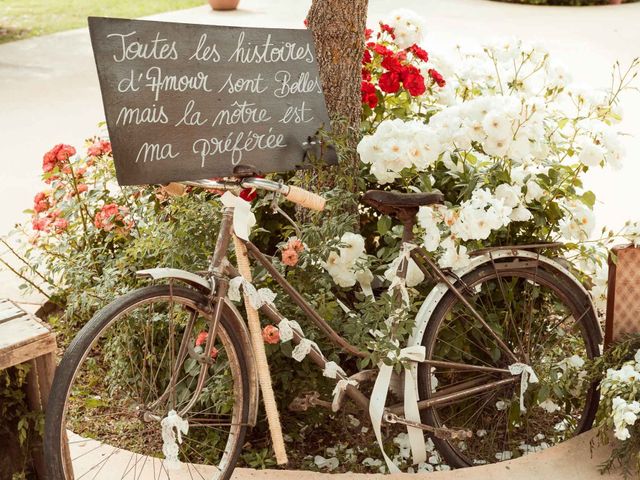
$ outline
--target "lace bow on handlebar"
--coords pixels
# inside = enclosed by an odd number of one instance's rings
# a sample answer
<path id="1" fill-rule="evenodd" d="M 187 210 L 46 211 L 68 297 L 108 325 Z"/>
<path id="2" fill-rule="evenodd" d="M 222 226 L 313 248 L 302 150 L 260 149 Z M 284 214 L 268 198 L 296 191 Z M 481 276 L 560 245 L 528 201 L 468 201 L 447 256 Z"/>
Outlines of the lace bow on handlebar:
<path id="1" fill-rule="evenodd" d="M 233 229 L 236 236 L 243 240 L 248 241 L 251 229 L 256 223 L 256 218 L 251 209 L 251 204 L 228 191 L 221 196 L 221 201 L 225 207 L 233 207 Z"/>

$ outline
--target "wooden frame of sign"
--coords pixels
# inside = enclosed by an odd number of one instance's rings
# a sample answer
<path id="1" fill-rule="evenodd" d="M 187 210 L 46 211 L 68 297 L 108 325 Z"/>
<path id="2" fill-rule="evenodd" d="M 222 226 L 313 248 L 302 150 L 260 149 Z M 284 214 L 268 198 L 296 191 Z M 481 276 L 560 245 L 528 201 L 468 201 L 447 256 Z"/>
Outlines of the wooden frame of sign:
<path id="1" fill-rule="evenodd" d="M 640 249 L 630 244 L 612 248 L 609 258 L 609 265 L 605 335 L 605 346 L 609 346 L 614 342 L 622 338 L 625 334 L 640 333 Z"/>
<path id="2" fill-rule="evenodd" d="M 261 172 L 282 172 L 306 167 L 305 153 L 309 142 L 320 129 L 329 130 L 329 120 L 321 88 L 312 35 L 306 30 L 232 27 L 90 17 L 89 27 L 118 180 L 121 185 L 146 184 L 229 176 L 236 165 L 251 165 Z M 338 161 L 333 149 L 323 147 L 323 161 L 330 164 Z"/>

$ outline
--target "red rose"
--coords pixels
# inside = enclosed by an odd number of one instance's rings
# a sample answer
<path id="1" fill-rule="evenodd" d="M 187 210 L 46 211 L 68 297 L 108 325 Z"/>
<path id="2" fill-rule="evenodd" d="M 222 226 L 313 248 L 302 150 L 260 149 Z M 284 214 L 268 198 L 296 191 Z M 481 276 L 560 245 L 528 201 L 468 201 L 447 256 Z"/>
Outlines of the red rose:
<path id="1" fill-rule="evenodd" d="M 372 59 L 372 56 L 370 51 L 369 50 L 365 50 L 363 56 L 362 64 L 365 65 L 371 63 Z"/>
<path id="2" fill-rule="evenodd" d="M 382 67 L 390 71 L 395 72 L 400 72 L 403 68 L 403 67 L 399 60 L 395 56 L 389 55 L 384 58 L 381 64 Z"/>
<path id="3" fill-rule="evenodd" d="M 413 96 L 417 96 L 421 95 L 425 92 L 426 88 L 424 79 L 417 68 L 409 65 L 402 73 L 402 82 L 405 89 Z"/>
<path id="4" fill-rule="evenodd" d="M 366 68 L 362 68 L 361 73 L 362 80 L 369 81 L 371 80 L 372 76 L 370 71 Z"/>
<path id="5" fill-rule="evenodd" d="M 271 344 L 276 344 L 280 341 L 280 337 L 279 330 L 276 326 L 272 325 L 268 325 L 264 327 L 262 333 L 263 339 L 266 343 Z"/>
<path id="6" fill-rule="evenodd" d="M 248 202 L 252 202 L 257 196 L 257 190 L 253 188 L 247 188 L 240 191 L 239 197 Z"/>
<path id="7" fill-rule="evenodd" d="M 446 81 L 444 79 L 441 74 L 434 69 L 430 69 L 429 68 L 428 73 L 431 78 L 438 86 L 442 88 L 446 85 Z"/>
<path id="8" fill-rule="evenodd" d="M 379 81 L 379 86 L 382 91 L 388 93 L 395 93 L 399 90 L 400 84 L 400 75 L 395 72 L 385 72 L 380 76 Z"/>
<path id="9" fill-rule="evenodd" d="M 394 39 L 395 39 L 395 36 L 394 29 L 388 25 L 381 22 L 380 23 L 380 28 L 382 32 L 386 32 L 387 33 Z"/>
<path id="10" fill-rule="evenodd" d="M 371 83 L 366 81 L 362 81 L 361 86 L 361 94 L 362 102 L 368 104 L 371 109 L 375 108 L 378 102 L 378 98 L 376 94 L 376 90 L 375 86 Z"/>
<path id="11" fill-rule="evenodd" d="M 368 28 L 365 28 L 365 33 L 364 31 L 365 38 L 366 40 L 370 39 L 373 32 L 373 30 Z"/>
<path id="12" fill-rule="evenodd" d="M 409 51 L 417 58 L 426 62 L 428 61 L 428 54 L 425 50 L 418 46 L 418 45 L 415 44 L 410 47 L 409 46 Z"/>
<path id="13" fill-rule="evenodd" d="M 372 42 L 371 42 L 367 44 L 367 46 L 376 53 L 385 57 L 393 55 L 393 52 L 385 46 L 381 44 Z"/>
<path id="14" fill-rule="evenodd" d="M 35 212 L 39 213 L 48 210 L 50 207 L 49 198 L 45 192 L 40 192 L 35 195 L 34 200 L 34 208 Z"/>

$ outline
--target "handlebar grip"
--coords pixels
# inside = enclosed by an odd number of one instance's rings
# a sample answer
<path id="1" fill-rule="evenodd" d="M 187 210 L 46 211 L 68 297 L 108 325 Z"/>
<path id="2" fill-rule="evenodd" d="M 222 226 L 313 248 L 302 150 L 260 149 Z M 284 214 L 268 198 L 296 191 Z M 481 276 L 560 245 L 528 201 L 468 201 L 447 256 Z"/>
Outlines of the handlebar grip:
<path id="1" fill-rule="evenodd" d="M 325 208 L 326 200 L 322 197 L 316 194 L 296 186 L 289 186 L 289 192 L 285 196 L 288 200 L 301 206 L 307 208 L 314 210 L 321 211 Z"/>

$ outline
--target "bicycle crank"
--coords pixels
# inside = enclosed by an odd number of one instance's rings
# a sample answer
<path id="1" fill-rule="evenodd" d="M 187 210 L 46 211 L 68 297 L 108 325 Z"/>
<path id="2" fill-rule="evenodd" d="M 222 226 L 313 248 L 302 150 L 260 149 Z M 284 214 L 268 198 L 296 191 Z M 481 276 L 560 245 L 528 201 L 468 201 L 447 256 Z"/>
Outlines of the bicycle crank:
<path id="1" fill-rule="evenodd" d="M 315 391 L 310 391 L 308 392 L 303 392 L 297 397 L 289 404 L 288 409 L 293 412 L 306 411 L 311 407 L 315 407 L 317 406 L 332 409 L 332 402 L 326 401 L 320 399 L 320 393 Z"/>
<path id="2" fill-rule="evenodd" d="M 432 433 L 435 437 L 446 440 L 464 440 L 472 437 L 473 435 L 472 431 L 464 429 L 458 429 L 440 428 L 408 420 L 395 414 L 387 411 L 384 416 L 384 422 L 392 424 L 399 424 L 420 429 Z"/>

